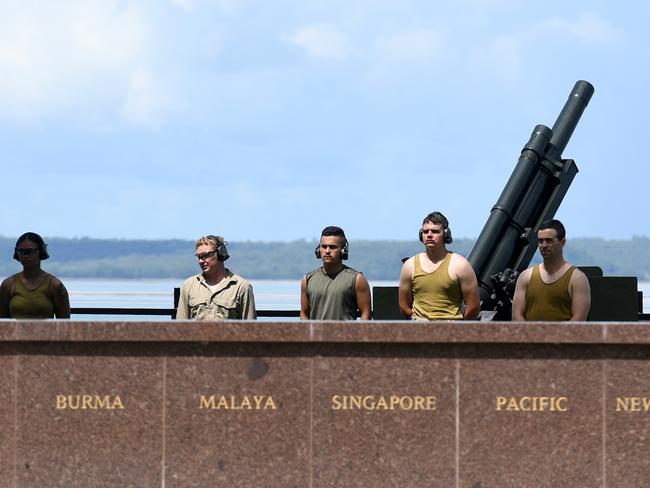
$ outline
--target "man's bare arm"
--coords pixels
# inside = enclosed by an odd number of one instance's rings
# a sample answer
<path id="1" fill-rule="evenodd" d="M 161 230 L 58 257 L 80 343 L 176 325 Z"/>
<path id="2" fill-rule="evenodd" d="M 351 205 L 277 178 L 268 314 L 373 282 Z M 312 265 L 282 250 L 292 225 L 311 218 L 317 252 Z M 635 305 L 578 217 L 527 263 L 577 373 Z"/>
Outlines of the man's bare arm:
<path id="1" fill-rule="evenodd" d="M 301 282 L 301 297 L 300 320 L 309 320 L 309 301 L 307 291 L 307 278 L 305 274 Z"/>
<path id="2" fill-rule="evenodd" d="M 399 288 L 399 306 L 400 310 L 405 317 L 411 318 L 412 314 L 413 297 L 412 293 L 411 284 L 414 266 L 413 262 L 414 258 L 409 258 L 404 264 L 400 273 Z"/>
<path id="3" fill-rule="evenodd" d="M 361 320 L 371 320 L 371 299 L 370 288 L 367 280 L 362 273 L 358 273 L 356 277 L 355 286 L 356 298 Z"/>
<path id="4" fill-rule="evenodd" d="M 531 275 L 531 270 L 529 269 L 521 273 L 517 280 L 515 290 L 512 307 L 512 317 L 513 321 L 525 321 L 526 305 L 526 294 Z"/>
<path id="5" fill-rule="evenodd" d="M 572 302 L 571 311 L 572 314 L 570 320 L 573 321 L 586 321 L 590 307 L 590 288 L 588 280 L 585 274 L 579 270 L 576 269 L 572 275 L 570 282 Z"/>
<path id="6" fill-rule="evenodd" d="M 478 285 L 476 275 L 470 263 L 464 258 L 456 254 L 458 261 L 457 267 L 458 271 L 457 275 L 459 280 L 464 303 L 465 303 L 464 320 L 475 320 L 478 318 L 480 310 L 480 302 L 478 290 Z"/>

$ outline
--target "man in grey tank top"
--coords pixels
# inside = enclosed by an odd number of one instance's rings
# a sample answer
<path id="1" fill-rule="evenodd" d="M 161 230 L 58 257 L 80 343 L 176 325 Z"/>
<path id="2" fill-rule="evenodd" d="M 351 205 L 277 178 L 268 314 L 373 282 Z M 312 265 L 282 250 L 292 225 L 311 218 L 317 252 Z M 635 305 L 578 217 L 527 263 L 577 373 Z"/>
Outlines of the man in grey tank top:
<path id="1" fill-rule="evenodd" d="M 321 260 L 323 265 L 304 276 L 301 283 L 301 302 L 300 319 L 305 320 L 355 320 L 358 309 L 361 320 L 371 320 L 371 304 L 369 284 L 363 274 L 343 264 L 343 260 L 347 259 L 349 246 L 343 230 L 339 227 L 333 226 L 327 226 L 322 232 L 319 245 L 315 249 L 316 258 Z"/>

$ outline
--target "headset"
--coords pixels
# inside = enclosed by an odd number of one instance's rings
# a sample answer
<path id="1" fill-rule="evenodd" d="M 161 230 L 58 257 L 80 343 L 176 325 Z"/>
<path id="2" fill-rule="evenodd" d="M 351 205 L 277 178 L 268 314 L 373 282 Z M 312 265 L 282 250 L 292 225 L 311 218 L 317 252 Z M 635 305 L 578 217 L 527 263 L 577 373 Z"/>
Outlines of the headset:
<path id="1" fill-rule="evenodd" d="M 440 212 L 434 211 L 426 216 L 423 221 L 423 225 L 427 222 L 431 222 L 435 220 L 439 221 L 443 227 L 443 242 L 446 244 L 451 244 L 453 241 L 452 233 L 449 227 L 448 219 Z M 422 227 L 419 231 L 419 240 L 423 243 L 423 230 Z"/>
<path id="2" fill-rule="evenodd" d="M 322 230 L 321 237 L 328 233 L 327 237 L 332 236 L 342 237 L 344 241 L 343 247 L 341 251 L 341 260 L 347 260 L 349 256 L 349 245 L 346 237 L 342 229 L 338 227 L 330 226 Z M 320 242 L 314 250 L 316 259 L 321 259 Z"/>
<path id="3" fill-rule="evenodd" d="M 207 235 L 205 239 L 212 240 L 216 243 L 216 247 L 217 257 L 219 261 L 223 262 L 229 258 L 229 254 L 226 247 L 227 243 L 222 236 Z"/>
<path id="4" fill-rule="evenodd" d="M 47 245 L 41 236 L 33 232 L 27 232 L 20 236 L 17 241 L 15 247 L 13 255 L 13 259 L 19 261 L 19 257 L 17 251 L 18 245 L 25 240 L 29 240 L 38 245 L 39 260 L 45 260 L 49 258 L 49 254 L 47 250 Z"/>

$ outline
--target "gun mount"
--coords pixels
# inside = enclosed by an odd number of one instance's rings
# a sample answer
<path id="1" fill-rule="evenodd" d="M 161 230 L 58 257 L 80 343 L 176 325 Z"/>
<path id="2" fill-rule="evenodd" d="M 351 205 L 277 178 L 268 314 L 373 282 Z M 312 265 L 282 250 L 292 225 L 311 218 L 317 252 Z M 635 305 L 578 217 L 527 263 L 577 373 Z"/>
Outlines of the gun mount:
<path id="1" fill-rule="evenodd" d="M 537 247 L 537 227 L 545 220 L 553 218 L 578 170 L 574 160 L 560 158 L 582 114 L 593 94 L 594 88 L 589 82 L 580 80 L 576 83 L 552 129 L 542 125 L 537 125 L 525 146 L 512 173 L 469 255 L 468 259 L 477 274 L 482 311 L 495 311 L 495 319 L 509 320 L 511 316 L 511 305 L 516 279 L 519 273 L 528 267 Z"/>

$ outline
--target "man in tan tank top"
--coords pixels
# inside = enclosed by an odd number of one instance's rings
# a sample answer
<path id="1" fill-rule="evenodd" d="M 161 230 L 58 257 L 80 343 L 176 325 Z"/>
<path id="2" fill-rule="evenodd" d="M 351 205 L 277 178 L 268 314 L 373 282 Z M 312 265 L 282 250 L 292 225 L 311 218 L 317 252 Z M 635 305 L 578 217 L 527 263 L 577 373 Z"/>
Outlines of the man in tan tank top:
<path id="1" fill-rule="evenodd" d="M 425 217 L 419 234 L 420 240 L 425 245 L 425 252 L 417 254 L 404 262 L 400 275 L 399 292 L 399 304 L 401 312 L 407 317 L 416 320 L 476 320 L 479 314 L 480 306 L 476 274 L 468 261 L 463 257 L 446 249 L 446 245 L 453 241 L 446 217 L 439 212 L 433 212 Z M 466 304 L 463 310 L 462 303 Z"/>
<path id="2" fill-rule="evenodd" d="M 563 256 L 563 249 L 566 242 L 564 225 L 560 221 L 552 219 L 544 222 L 538 228 L 538 244 L 544 263 L 522 272 L 517 281 L 513 303 L 513 321 L 583 321 L 587 319 L 590 306 L 590 289 L 588 281 L 584 274 L 565 260 Z"/>

